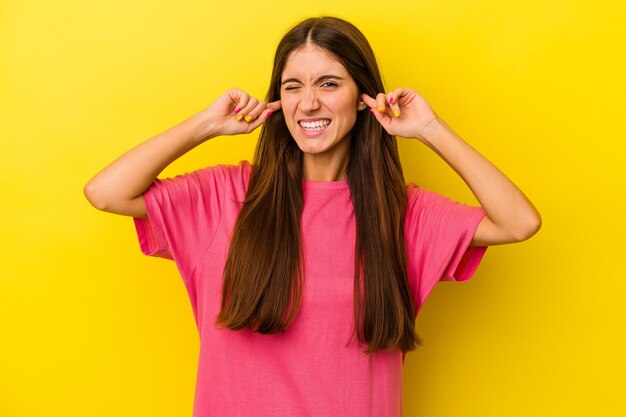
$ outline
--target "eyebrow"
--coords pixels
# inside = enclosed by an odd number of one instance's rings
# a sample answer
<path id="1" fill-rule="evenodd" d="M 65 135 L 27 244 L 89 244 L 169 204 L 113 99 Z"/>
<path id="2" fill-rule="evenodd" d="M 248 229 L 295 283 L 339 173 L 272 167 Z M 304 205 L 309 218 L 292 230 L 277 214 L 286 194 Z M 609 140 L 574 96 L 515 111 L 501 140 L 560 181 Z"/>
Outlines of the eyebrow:
<path id="1" fill-rule="evenodd" d="M 331 79 L 344 80 L 344 78 L 336 75 L 329 74 L 327 75 L 323 75 L 319 77 L 316 81 L 316 83 L 321 81 L 325 79 Z M 290 78 L 283 81 L 282 81 L 281 85 L 283 85 L 289 82 L 296 82 L 301 83 L 301 81 L 296 78 Z"/>

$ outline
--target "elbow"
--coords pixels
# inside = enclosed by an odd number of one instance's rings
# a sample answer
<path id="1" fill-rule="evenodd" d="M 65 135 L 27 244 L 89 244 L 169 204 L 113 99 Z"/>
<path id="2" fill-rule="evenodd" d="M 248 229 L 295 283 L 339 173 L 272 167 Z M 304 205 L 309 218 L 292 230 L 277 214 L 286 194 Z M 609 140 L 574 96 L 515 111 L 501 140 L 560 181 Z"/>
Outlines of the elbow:
<path id="1" fill-rule="evenodd" d="M 83 189 L 83 193 L 86 198 L 92 206 L 101 211 L 105 211 L 106 206 L 102 200 L 98 198 L 95 188 L 92 183 L 87 183 Z"/>
<path id="2" fill-rule="evenodd" d="M 525 227 L 520 229 L 516 235 L 516 240 L 519 242 L 524 241 L 529 239 L 533 236 L 541 229 L 542 223 L 541 218 L 538 213 L 533 220 L 528 222 L 528 223 Z"/>

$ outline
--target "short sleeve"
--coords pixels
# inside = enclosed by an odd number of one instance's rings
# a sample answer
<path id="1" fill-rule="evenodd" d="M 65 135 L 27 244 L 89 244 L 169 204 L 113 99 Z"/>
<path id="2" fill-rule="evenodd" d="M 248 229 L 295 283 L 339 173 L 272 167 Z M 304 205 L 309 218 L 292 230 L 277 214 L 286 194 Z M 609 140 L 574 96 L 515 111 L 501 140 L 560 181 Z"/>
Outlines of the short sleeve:
<path id="1" fill-rule="evenodd" d="M 473 276 L 486 251 L 487 246 L 469 246 L 480 222 L 486 213 L 482 207 L 463 204 L 411 183 L 407 188 L 408 202 L 405 220 L 409 280 L 413 284 L 412 289 L 417 313 L 433 289 L 438 281 L 465 281 Z"/>
<path id="2" fill-rule="evenodd" d="M 175 261 L 183 278 L 187 279 L 203 252 L 211 242 L 219 223 L 225 196 L 225 184 L 229 166 L 218 165 L 164 179 L 156 179 L 150 187 L 143 193 L 148 219 L 133 217 L 141 251 L 146 255 L 159 257 Z"/>

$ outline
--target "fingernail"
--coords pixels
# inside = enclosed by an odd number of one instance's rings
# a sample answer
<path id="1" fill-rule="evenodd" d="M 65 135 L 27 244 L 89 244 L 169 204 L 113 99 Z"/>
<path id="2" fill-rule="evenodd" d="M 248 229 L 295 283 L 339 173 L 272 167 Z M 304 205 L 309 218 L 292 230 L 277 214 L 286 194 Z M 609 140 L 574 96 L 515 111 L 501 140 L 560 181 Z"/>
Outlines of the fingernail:
<path id="1" fill-rule="evenodd" d="M 379 107 L 378 105 L 378 110 L 379 112 L 383 112 L 384 110 L 384 106 L 380 105 Z"/>
<path id="2" fill-rule="evenodd" d="M 399 117 L 400 114 L 398 110 L 394 110 L 393 112 L 395 117 L 397 117 L 395 118 Z"/>
<path id="3" fill-rule="evenodd" d="M 242 110 L 240 108 L 235 108 L 234 113 L 238 113 Z"/>
<path id="4" fill-rule="evenodd" d="M 246 122 L 248 122 L 248 123 L 252 120 L 252 116 L 249 115 L 245 117 Z"/>
<path id="5" fill-rule="evenodd" d="M 271 109 L 267 114 L 266 118 L 267 117 L 269 117 L 273 112 Z"/>
<path id="6" fill-rule="evenodd" d="M 392 96 L 389 100 L 389 103 L 393 103 L 394 102 L 394 98 Z"/>
<path id="7" fill-rule="evenodd" d="M 237 117 L 236 115 L 236 120 L 240 121 L 243 117 L 242 113 L 241 115 L 240 113 Z"/>

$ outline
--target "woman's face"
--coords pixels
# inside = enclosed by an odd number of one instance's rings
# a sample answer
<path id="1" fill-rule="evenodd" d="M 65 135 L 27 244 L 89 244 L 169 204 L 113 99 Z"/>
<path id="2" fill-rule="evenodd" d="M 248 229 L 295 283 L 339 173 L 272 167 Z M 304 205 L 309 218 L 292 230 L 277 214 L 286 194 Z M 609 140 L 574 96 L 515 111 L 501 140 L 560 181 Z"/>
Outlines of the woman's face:
<path id="1" fill-rule="evenodd" d="M 342 64 L 318 47 L 309 44 L 292 52 L 289 56 L 281 77 L 281 107 L 288 129 L 301 150 L 306 154 L 310 154 L 345 157 L 349 148 L 350 132 L 354 125 L 358 111 L 367 107 L 366 103 L 360 103 L 360 93 L 355 82 Z"/>

